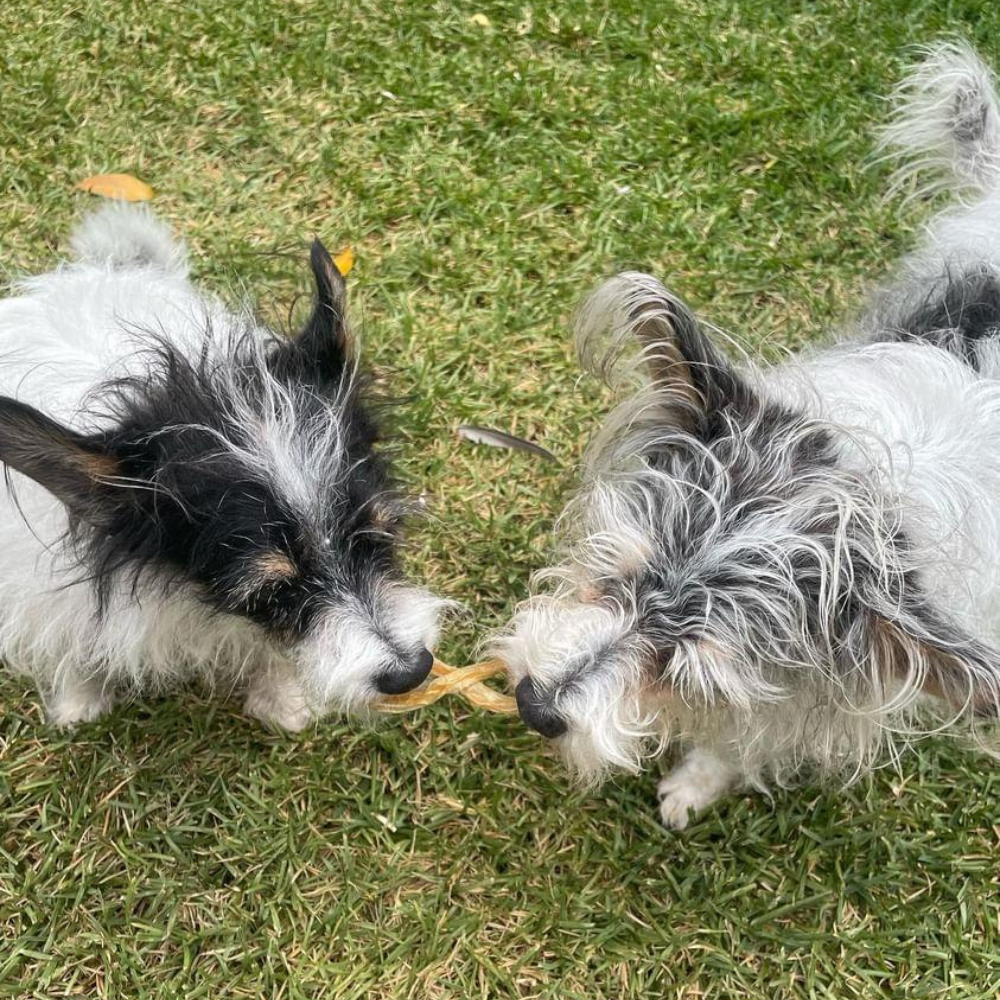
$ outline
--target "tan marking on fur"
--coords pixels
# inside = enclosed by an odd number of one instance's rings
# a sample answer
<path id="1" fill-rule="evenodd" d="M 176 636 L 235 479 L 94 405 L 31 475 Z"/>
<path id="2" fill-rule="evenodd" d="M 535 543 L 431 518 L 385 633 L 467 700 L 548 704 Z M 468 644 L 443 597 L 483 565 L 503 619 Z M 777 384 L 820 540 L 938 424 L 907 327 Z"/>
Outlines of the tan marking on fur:
<path id="1" fill-rule="evenodd" d="M 629 545 L 623 545 L 618 554 L 618 558 L 616 562 L 618 575 L 624 579 L 638 576 L 643 569 L 649 565 L 654 555 L 652 545 L 638 543 Z M 636 538 L 630 541 L 637 542 Z"/>
<path id="2" fill-rule="evenodd" d="M 392 529 L 395 523 L 394 510 L 389 504 L 376 501 L 371 508 L 371 520 L 374 527 L 387 531 Z"/>
<path id="3" fill-rule="evenodd" d="M 922 689 L 937 697 L 947 697 L 939 678 L 930 669 L 933 655 L 941 663 L 944 658 L 938 651 L 927 649 L 906 634 L 893 622 L 877 617 L 874 622 L 876 655 L 875 664 L 883 672 L 885 680 L 905 679 L 915 667 L 923 668 Z"/>
<path id="4" fill-rule="evenodd" d="M 254 568 L 258 570 L 263 581 L 271 581 L 288 579 L 297 575 L 298 571 L 296 566 L 290 557 L 280 551 L 274 550 L 263 554 L 254 560 Z"/>
<path id="5" fill-rule="evenodd" d="M 641 689 L 642 702 L 644 711 L 661 710 L 674 706 L 677 702 L 677 697 L 674 687 L 668 682 L 664 681 L 659 671 L 660 664 L 653 658 L 648 658 L 644 665 L 644 673 L 650 679 L 644 682 Z"/>
<path id="6" fill-rule="evenodd" d="M 71 460 L 83 474 L 90 479 L 98 482 L 113 479 L 119 475 L 121 470 L 116 459 L 109 455 L 77 449 L 71 456 Z"/>
<path id="7" fill-rule="evenodd" d="M 887 679 L 899 678 L 906 679 L 914 668 L 921 670 L 920 685 L 923 691 L 958 708 L 966 706 L 976 715 L 996 717 L 997 706 L 988 693 L 981 690 L 960 689 L 948 684 L 949 672 L 964 678 L 953 654 L 922 643 L 907 635 L 893 622 L 876 617 L 875 628 L 877 650 L 876 664 L 884 665 Z"/>

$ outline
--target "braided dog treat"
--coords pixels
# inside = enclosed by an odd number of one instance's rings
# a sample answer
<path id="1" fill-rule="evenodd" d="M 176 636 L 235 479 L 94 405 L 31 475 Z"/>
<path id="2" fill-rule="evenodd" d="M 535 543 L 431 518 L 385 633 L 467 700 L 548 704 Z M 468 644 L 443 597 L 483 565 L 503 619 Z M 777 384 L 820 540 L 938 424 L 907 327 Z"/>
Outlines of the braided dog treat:
<path id="1" fill-rule="evenodd" d="M 506 669 L 502 661 L 494 659 L 461 668 L 457 668 L 435 660 L 431 672 L 433 679 L 422 688 L 400 695 L 385 696 L 375 702 L 374 707 L 381 711 L 391 713 L 401 713 L 428 706 L 447 695 L 460 695 L 474 707 L 500 714 L 515 714 L 517 710 L 515 699 L 511 696 L 488 687 L 483 681 L 505 673 Z"/>

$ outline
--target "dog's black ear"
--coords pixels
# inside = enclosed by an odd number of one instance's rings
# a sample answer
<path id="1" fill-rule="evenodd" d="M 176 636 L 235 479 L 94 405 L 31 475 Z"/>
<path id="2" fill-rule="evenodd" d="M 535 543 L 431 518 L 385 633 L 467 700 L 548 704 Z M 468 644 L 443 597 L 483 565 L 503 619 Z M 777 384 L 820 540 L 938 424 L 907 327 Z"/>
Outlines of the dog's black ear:
<path id="1" fill-rule="evenodd" d="M 346 345 L 345 305 L 346 299 L 346 283 L 335 262 L 322 242 L 317 237 L 312 244 L 310 254 L 310 264 L 314 279 L 316 299 L 312 315 L 300 334 L 299 339 L 302 343 L 317 341 L 318 346 L 325 347 L 332 343 L 343 349 Z"/>
<path id="2" fill-rule="evenodd" d="M 754 402 L 754 392 L 715 346 L 692 311 L 652 276 L 637 272 L 626 272 L 604 283 L 585 305 L 580 316 L 577 335 L 582 360 L 608 377 L 621 359 L 633 351 L 630 345 L 638 343 L 641 361 L 654 387 L 658 390 L 655 404 L 661 421 L 691 431 L 708 417 L 725 409 L 738 412 L 749 411 Z M 610 345 L 600 343 L 609 328 L 612 336 Z"/>
<path id="3" fill-rule="evenodd" d="M 676 385 L 679 391 L 692 396 L 700 409 L 710 411 L 719 410 L 741 399 L 747 390 L 724 355 L 713 344 L 692 311 L 680 300 L 668 297 L 661 303 L 640 308 L 635 315 L 636 333 L 643 346 L 643 356 L 654 383 L 664 387 Z"/>
<path id="4" fill-rule="evenodd" d="M 114 508 L 116 491 L 114 481 L 121 473 L 117 460 L 91 439 L 53 420 L 27 404 L 8 397 L 0 397 L 0 460 L 8 467 L 36 481 L 60 500 L 73 515 L 94 524 L 103 524 L 109 520 Z"/>
<path id="5" fill-rule="evenodd" d="M 330 254 L 318 238 L 311 245 L 310 263 L 315 285 L 315 301 L 311 315 L 296 339 L 295 345 L 303 361 L 325 380 L 338 380 L 351 353 L 346 322 L 346 283 Z"/>
<path id="6" fill-rule="evenodd" d="M 269 362 L 271 369 L 278 378 L 290 381 L 337 385 L 351 359 L 352 347 L 346 321 L 346 284 L 332 257 L 320 240 L 316 238 L 311 245 L 310 263 L 315 285 L 315 299 L 311 314 L 298 334 L 273 352 Z"/>

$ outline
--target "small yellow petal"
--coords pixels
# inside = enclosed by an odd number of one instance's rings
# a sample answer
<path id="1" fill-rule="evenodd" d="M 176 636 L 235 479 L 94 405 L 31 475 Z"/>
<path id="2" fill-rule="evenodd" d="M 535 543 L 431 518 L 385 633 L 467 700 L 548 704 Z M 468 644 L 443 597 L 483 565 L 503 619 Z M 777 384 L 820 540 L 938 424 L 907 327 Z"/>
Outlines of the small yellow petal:
<path id="1" fill-rule="evenodd" d="M 153 189 L 146 183 L 130 175 L 124 174 L 102 174 L 89 177 L 79 182 L 76 187 L 86 192 L 108 198 L 133 202 L 150 200 L 154 194 Z"/>
<path id="2" fill-rule="evenodd" d="M 354 265 L 354 252 L 352 247 L 347 247 L 333 257 L 334 263 L 341 275 L 346 277 Z"/>

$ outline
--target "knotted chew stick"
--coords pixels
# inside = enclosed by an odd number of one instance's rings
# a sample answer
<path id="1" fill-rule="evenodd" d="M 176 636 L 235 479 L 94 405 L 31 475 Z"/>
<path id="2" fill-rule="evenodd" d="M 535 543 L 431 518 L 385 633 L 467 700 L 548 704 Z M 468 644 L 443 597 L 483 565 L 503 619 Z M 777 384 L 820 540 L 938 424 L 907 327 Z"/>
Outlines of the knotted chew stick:
<path id="1" fill-rule="evenodd" d="M 423 687 L 401 695 L 384 696 L 375 703 L 375 707 L 383 712 L 402 713 L 427 706 L 450 694 L 459 694 L 475 707 L 499 714 L 513 714 L 517 712 L 515 698 L 484 685 L 483 680 L 505 673 L 506 668 L 502 661 L 494 659 L 457 669 L 435 659 L 431 672 L 433 679 Z"/>

